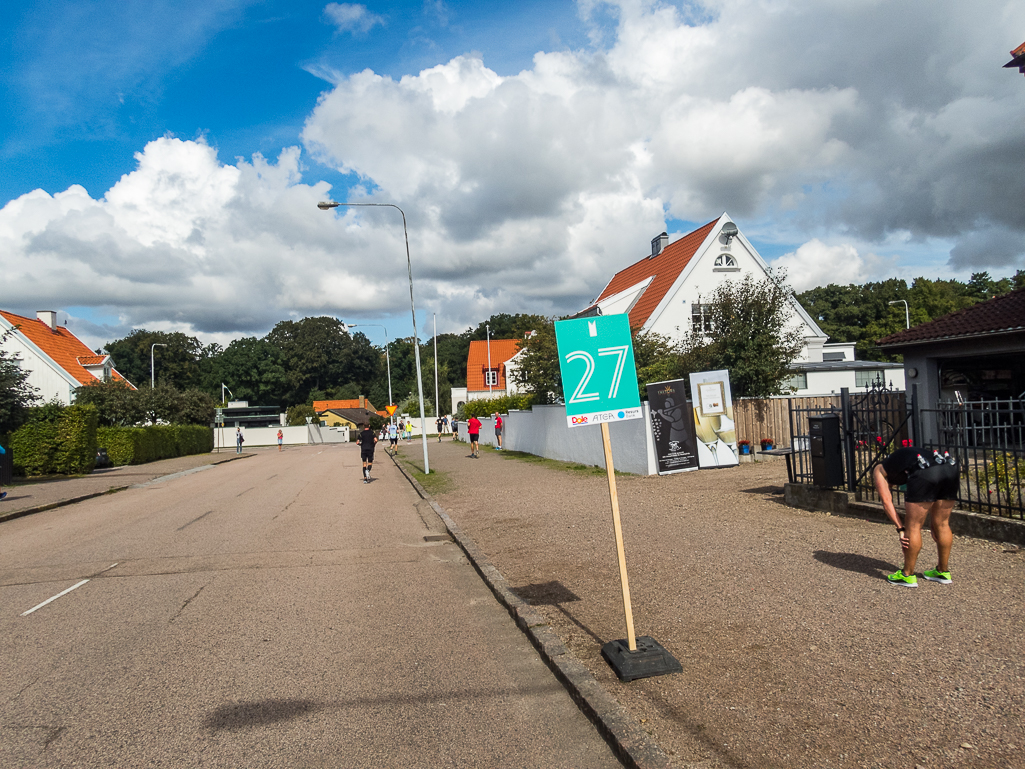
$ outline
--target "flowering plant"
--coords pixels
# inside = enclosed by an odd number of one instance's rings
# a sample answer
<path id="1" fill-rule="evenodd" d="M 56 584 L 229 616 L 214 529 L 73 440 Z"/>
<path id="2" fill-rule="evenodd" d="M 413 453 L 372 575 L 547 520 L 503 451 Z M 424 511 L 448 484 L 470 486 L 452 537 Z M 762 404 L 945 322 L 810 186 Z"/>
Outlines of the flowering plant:
<path id="1" fill-rule="evenodd" d="M 767 446 L 774 445 L 774 440 L 771 438 L 762 438 L 760 442 L 763 449 Z"/>
<path id="2" fill-rule="evenodd" d="M 737 445 L 740 446 L 748 446 L 750 445 L 750 441 L 746 439 L 742 439 L 737 441 Z"/>

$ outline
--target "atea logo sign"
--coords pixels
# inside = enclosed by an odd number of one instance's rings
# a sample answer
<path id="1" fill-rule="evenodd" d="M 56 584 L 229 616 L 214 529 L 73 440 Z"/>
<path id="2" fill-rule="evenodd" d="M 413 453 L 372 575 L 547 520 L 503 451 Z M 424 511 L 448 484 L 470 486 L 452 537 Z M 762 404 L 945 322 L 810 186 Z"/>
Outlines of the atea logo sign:
<path id="1" fill-rule="evenodd" d="M 555 328 L 568 426 L 575 427 L 641 418 L 642 414 L 636 380 L 636 373 L 628 315 L 617 314 L 555 322 Z"/>

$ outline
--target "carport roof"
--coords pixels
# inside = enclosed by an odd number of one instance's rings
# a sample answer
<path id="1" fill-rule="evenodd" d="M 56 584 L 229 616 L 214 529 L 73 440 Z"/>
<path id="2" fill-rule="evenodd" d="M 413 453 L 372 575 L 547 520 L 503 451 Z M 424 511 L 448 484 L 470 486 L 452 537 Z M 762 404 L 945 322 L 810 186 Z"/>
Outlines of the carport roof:
<path id="1" fill-rule="evenodd" d="M 1015 332 L 1025 331 L 1025 288 L 1020 288 L 1009 293 L 900 332 L 883 337 L 877 343 L 880 348 L 887 348 Z"/>

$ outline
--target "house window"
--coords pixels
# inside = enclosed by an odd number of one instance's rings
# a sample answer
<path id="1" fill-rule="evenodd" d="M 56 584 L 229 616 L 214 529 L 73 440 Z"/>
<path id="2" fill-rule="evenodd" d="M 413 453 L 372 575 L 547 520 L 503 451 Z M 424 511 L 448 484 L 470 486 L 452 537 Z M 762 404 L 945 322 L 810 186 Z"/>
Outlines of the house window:
<path id="1" fill-rule="evenodd" d="M 692 303 L 692 328 L 693 332 L 702 335 L 711 333 L 712 329 L 710 313 L 710 306 L 697 303 Z"/>
<path id="2" fill-rule="evenodd" d="M 485 386 L 498 386 L 498 369 L 491 368 L 493 369 L 485 369 Z"/>
<path id="3" fill-rule="evenodd" d="M 855 381 L 856 387 L 869 387 L 875 382 L 885 382 L 882 370 L 859 370 L 855 372 Z"/>
<path id="4" fill-rule="evenodd" d="M 716 258 L 714 265 L 715 268 L 724 269 L 738 269 L 738 266 L 734 257 L 728 253 L 721 253 Z"/>
<path id="5" fill-rule="evenodd" d="M 794 391 L 806 390 L 808 388 L 807 381 L 807 372 L 801 371 L 792 375 L 786 382 L 786 387 Z"/>

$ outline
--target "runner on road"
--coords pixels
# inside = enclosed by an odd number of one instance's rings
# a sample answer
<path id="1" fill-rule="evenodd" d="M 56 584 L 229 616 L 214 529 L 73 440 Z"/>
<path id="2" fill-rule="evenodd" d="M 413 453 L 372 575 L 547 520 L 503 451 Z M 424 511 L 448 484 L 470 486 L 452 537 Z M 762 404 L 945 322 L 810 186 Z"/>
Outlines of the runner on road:
<path id="1" fill-rule="evenodd" d="M 395 423 L 391 422 L 388 426 L 389 449 L 393 454 L 397 453 L 398 435 L 398 429 Z"/>
<path id="2" fill-rule="evenodd" d="M 948 522 L 959 491 L 959 472 L 955 460 L 949 453 L 906 447 L 897 450 L 873 469 L 873 480 L 886 514 L 896 527 L 904 554 L 904 568 L 887 576 L 887 581 L 893 585 L 917 588 L 915 567 L 922 545 L 921 529 L 926 520 L 930 521 L 931 534 L 937 546 L 938 556 L 937 567 L 922 573 L 926 580 L 946 584 L 952 584 L 948 561 L 953 536 Z M 903 524 L 895 509 L 890 486 L 905 485 L 907 489 L 905 495 L 905 514 Z"/>
<path id="3" fill-rule="evenodd" d="M 470 443 L 472 458 L 479 458 L 479 434 L 481 426 L 481 421 L 475 416 L 471 416 L 467 424 L 468 436 Z"/>
<path id="4" fill-rule="evenodd" d="M 362 424 L 362 429 L 358 436 L 357 441 L 360 446 L 363 467 L 364 485 L 370 482 L 370 475 L 374 458 L 375 445 L 377 441 L 377 437 L 368 424 Z"/>
<path id="5" fill-rule="evenodd" d="M 442 434 L 444 426 L 443 419 L 439 416 L 436 420 L 436 428 L 438 435 L 438 442 L 440 443 L 442 439 Z"/>

